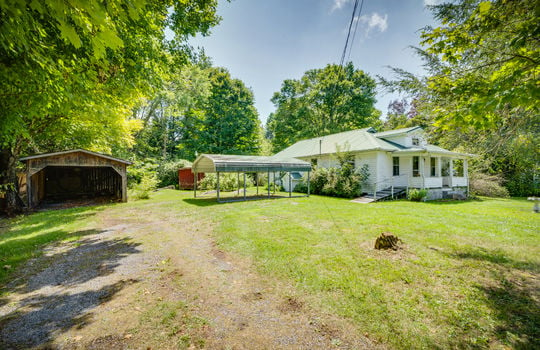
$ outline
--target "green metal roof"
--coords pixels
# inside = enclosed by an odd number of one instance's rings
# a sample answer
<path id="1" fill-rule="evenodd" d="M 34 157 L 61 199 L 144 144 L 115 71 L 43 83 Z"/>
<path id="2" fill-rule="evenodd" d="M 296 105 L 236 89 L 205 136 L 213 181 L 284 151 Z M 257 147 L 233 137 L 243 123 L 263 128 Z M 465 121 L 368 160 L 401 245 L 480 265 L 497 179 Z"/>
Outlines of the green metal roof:
<path id="1" fill-rule="evenodd" d="M 403 153 L 426 153 L 440 154 L 452 156 L 473 156 L 469 154 L 453 152 L 434 145 L 431 145 L 407 147 L 385 139 L 387 137 L 401 135 L 416 130 L 423 130 L 419 126 L 394 130 L 377 133 L 371 128 L 359 129 L 300 141 L 283 150 L 275 155 L 277 157 L 306 157 L 330 154 L 334 154 L 337 150 L 336 146 L 339 146 L 342 151 L 360 152 L 377 151 L 383 151 Z"/>
<path id="2" fill-rule="evenodd" d="M 311 164 L 307 162 L 293 158 L 278 156 L 258 156 L 236 155 L 208 154 L 200 154 L 193 163 L 192 168 L 192 172 L 244 172 L 288 171 L 311 171 Z"/>
<path id="3" fill-rule="evenodd" d="M 407 133 L 421 128 L 420 126 L 416 126 L 414 127 L 413 127 L 398 129 L 381 132 L 375 133 L 374 136 L 379 137 L 383 137 L 381 138 L 395 136 Z"/>
<path id="4" fill-rule="evenodd" d="M 380 150 L 387 151 L 396 151 L 400 149 L 392 144 L 376 137 L 372 128 L 361 129 L 338 133 L 306 140 L 300 141 L 277 153 L 276 156 L 283 157 L 304 157 L 322 154 L 332 154 L 336 152 L 336 144 L 340 147 L 342 151 L 351 151 L 355 152 L 362 151 Z"/>

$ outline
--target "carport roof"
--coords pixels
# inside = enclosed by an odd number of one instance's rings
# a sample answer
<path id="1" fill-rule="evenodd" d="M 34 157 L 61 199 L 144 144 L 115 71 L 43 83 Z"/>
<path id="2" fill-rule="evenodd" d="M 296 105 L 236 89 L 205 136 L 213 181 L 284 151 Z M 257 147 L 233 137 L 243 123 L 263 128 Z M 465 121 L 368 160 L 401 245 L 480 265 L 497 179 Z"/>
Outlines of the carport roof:
<path id="1" fill-rule="evenodd" d="M 310 163 L 293 158 L 288 158 L 272 156 L 258 156 L 236 155 L 210 154 L 201 154 L 194 162 L 192 166 L 192 172 L 247 172 L 278 171 L 310 171 L 312 167 Z"/>
<path id="2" fill-rule="evenodd" d="M 99 153 L 86 150 L 82 149 L 73 149 L 75 150 L 70 150 L 57 152 L 40 154 L 31 156 L 24 157 L 19 159 L 21 161 L 25 161 L 29 160 L 34 159 L 49 157 L 53 156 L 62 155 L 79 152 L 111 160 L 125 164 L 129 165 L 133 164 L 131 162 L 118 158 L 117 158 Z"/>

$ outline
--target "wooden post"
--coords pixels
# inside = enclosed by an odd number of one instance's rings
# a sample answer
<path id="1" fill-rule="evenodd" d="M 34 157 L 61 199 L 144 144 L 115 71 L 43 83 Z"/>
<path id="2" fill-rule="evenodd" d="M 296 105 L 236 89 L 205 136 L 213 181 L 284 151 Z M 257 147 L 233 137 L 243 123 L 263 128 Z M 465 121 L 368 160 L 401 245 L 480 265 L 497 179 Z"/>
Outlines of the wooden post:
<path id="1" fill-rule="evenodd" d="M 28 207 L 30 210 L 33 206 L 32 197 L 32 192 L 33 188 L 31 179 L 30 170 L 29 165 L 30 167 L 30 162 L 26 162 L 28 163 L 27 175 L 26 173 L 27 179 L 26 183 L 27 199 Z"/>
<path id="2" fill-rule="evenodd" d="M 126 168 L 124 165 L 123 170 L 121 175 L 122 181 L 122 202 L 127 202 L 127 179 Z"/>

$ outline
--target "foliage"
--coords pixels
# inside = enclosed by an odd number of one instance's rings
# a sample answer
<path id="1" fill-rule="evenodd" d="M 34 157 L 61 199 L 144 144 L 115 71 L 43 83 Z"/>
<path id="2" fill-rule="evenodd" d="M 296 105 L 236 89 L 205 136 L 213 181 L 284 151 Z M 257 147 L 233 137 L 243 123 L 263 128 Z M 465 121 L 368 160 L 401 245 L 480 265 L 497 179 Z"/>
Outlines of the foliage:
<path id="1" fill-rule="evenodd" d="M 170 161 L 161 163 L 157 169 L 157 173 L 158 185 L 159 187 L 163 187 L 173 185 L 177 186 L 179 181 L 178 176 L 178 170 L 184 167 L 192 165 L 189 161 L 185 160 L 176 160 L 174 161 Z"/>
<path id="2" fill-rule="evenodd" d="M 260 152 L 261 129 L 252 93 L 240 80 L 232 78 L 226 69 L 211 67 L 209 62 L 192 64 L 171 75 L 168 82 L 155 98 L 146 102 L 137 108 L 135 113 L 145 126 L 137 138 L 136 150 L 140 156 L 165 158 L 178 157 L 193 160 L 198 153 L 255 154 Z"/>
<path id="3" fill-rule="evenodd" d="M 370 126 L 378 126 L 380 122 L 379 118 L 380 112 L 374 108 L 375 101 L 375 81 L 368 75 L 359 69 L 355 69 L 351 62 L 345 66 L 329 65 L 322 69 L 315 69 L 307 71 L 300 80 L 284 80 L 280 91 L 275 93 L 272 100 L 276 108 L 276 112 L 269 116 L 266 128 L 268 136 L 271 140 L 274 153 L 300 140 Z"/>
<path id="4" fill-rule="evenodd" d="M 237 173 L 220 173 L 219 183 L 220 187 L 220 191 L 236 191 L 239 187 L 243 190 L 244 183 L 243 176 L 238 177 Z M 217 174 L 213 173 L 207 173 L 204 178 L 199 181 L 198 186 L 201 190 L 217 190 Z M 249 186 L 249 184 L 246 185 Z"/>
<path id="5" fill-rule="evenodd" d="M 158 179 L 156 173 L 145 173 L 140 182 L 133 185 L 130 191 L 130 196 L 134 198 L 139 200 L 144 199 L 150 199 L 150 192 L 156 190 L 158 183 Z"/>
<path id="6" fill-rule="evenodd" d="M 139 121 L 128 118 L 133 105 L 161 83 L 165 72 L 171 67 L 183 65 L 191 50 L 184 44 L 188 37 L 198 33 L 207 34 L 210 27 L 218 22 L 215 0 L 173 1 L 135 1 L 126 5 L 124 1 L 114 0 L 105 2 L 69 1 L 53 1 L 7 0 L 0 3 L 0 79 L 0 151 L 8 154 L 1 166 L 0 183 L 15 183 L 15 163 L 21 154 L 61 150 L 80 147 L 102 152 L 122 154 L 133 142 L 132 133 L 141 127 Z M 165 36 L 166 27 L 175 37 L 169 41 Z M 8 202 L 10 208 L 14 208 L 14 193 Z"/>
<path id="7" fill-rule="evenodd" d="M 472 195 L 481 196 L 507 198 L 509 197 L 509 193 L 507 189 L 501 185 L 504 180 L 499 176 L 483 174 L 484 173 L 471 173 L 469 179 L 470 191 Z"/>
<path id="8" fill-rule="evenodd" d="M 416 189 L 412 188 L 414 189 L 409 189 L 407 196 L 408 200 L 417 202 L 424 201 L 428 193 L 428 190 L 426 189 Z"/>
<path id="9" fill-rule="evenodd" d="M 362 187 L 369 178 L 369 167 L 365 164 L 359 169 L 355 171 L 354 164 L 354 155 L 350 152 L 346 151 L 342 151 L 338 148 L 335 154 L 340 167 L 335 168 L 317 168 L 313 170 L 310 176 L 310 192 L 313 194 L 320 194 L 329 196 L 349 198 L 358 197 L 362 192 Z M 301 182 L 295 187 L 295 192 L 307 193 L 307 179 L 303 178 Z"/>
<path id="10" fill-rule="evenodd" d="M 407 92 L 416 102 L 415 113 L 408 123 L 426 126 L 431 140 L 446 148 L 459 150 L 477 155 L 471 162 L 471 171 L 504 177 L 503 184 L 513 196 L 526 196 L 539 192 L 535 180 L 539 175 L 540 154 L 538 147 L 540 136 L 540 115 L 537 101 L 540 90 L 537 81 L 540 53 L 537 36 L 540 29 L 534 1 L 494 1 L 460 0 L 429 7 L 441 26 L 424 28 L 422 35 L 423 50 L 417 47 L 416 51 L 424 61 L 427 77 L 418 77 L 399 68 L 392 68 L 398 79 L 389 81 L 379 77 L 381 84 L 391 91 Z"/>

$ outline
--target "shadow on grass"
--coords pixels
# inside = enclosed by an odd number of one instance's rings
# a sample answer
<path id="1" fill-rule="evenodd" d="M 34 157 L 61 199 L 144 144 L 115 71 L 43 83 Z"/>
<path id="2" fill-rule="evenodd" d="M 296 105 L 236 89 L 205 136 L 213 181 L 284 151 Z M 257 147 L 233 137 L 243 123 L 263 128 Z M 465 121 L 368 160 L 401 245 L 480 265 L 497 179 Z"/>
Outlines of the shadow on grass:
<path id="1" fill-rule="evenodd" d="M 119 276 L 110 277 L 121 264 L 120 260 L 130 255 L 139 253 L 138 244 L 124 239 L 114 238 L 115 231 L 104 231 L 88 230 L 69 234 L 76 235 L 88 235 L 77 241 L 47 247 L 48 251 L 46 255 L 34 260 L 19 270 L 20 276 L 9 283 L 4 289 L 5 294 L 4 303 L 16 301 L 18 296 L 22 297 L 16 304 L 0 306 L 0 348 L 25 348 L 42 347 L 65 331 L 73 327 L 83 328 L 92 321 L 92 309 L 110 300 L 128 283 L 138 282 L 132 279 L 118 281 Z"/>
<path id="2" fill-rule="evenodd" d="M 451 199 L 443 199 L 428 201 L 424 202 L 424 204 L 435 205 L 454 205 L 470 203 L 479 202 L 477 203 L 483 202 L 483 200 L 479 198 L 470 198 L 468 199 L 463 200 Z"/>
<path id="3" fill-rule="evenodd" d="M 234 203 L 254 201 L 269 200 L 275 199 L 290 198 L 287 196 L 274 195 L 270 197 L 264 196 L 249 196 L 245 199 L 242 197 L 223 197 L 219 203 L 216 197 L 208 198 L 184 198 L 183 201 L 189 204 L 203 207 L 217 205 L 233 204 Z M 294 197 L 291 198 L 298 198 L 298 196 Z"/>
<path id="4" fill-rule="evenodd" d="M 517 261 L 506 256 L 502 251 L 496 250 L 490 251 L 480 248 L 446 254 L 448 257 L 458 259 L 470 259 L 500 265 L 494 268 L 484 267 L 490 269 L 494 275 L 495 282 L 475 286 L 485 295 L 484 303 L 491 309 L 494 316 L 497 320 L 494 333 L 499 340 L 515 349 L 540 349 L 540 287 L 537 274 L 540 273 L 540 265 L 536 263 L 523 261 Z"/>
<path id="5" fill-rule="evenodd" d="M 500 341 L 510 345 L 515 349 L 540 349 L 540 309 L 538 285 L 524 285 L 515 283 L 503 278 L 500 282 L 500 286 L 483 286 L 477 287 L 485 294 L 488 306 L 492 309 L 498 323 L 495 329 L 495 334 Z"/>
<path id="6" fill-rule="evenodd" d="M 81 208 L 75 208 L 35 213 L 30 215 L 21 216 L 3 221 L 0 227 L 0 262 L 3 268 L 0 271 L 0 287 L 9 278 L 17 266 L 27 260 L 40 254 L 41 249 L 48 244 L 53 242 L 71 238 L 76 239 L 83 236 L 98 233 L 94 230 L 71 231 L 58 229 L 56 228 L 67 223 L 73 223 L 84 220 L 94 215 L 98 211 L 102 208 L 83 207 Z"/>
<path id="7" fill-rule="evenodd" d="M 451 258 L 476 260 L 488 262 L 499 265 L 524 271 L 528 271 L 536 273 L 540 273 L 540 264 L 528 261 L 520 261 L 509 258 L 502 250 L 492 250 L 490 251 L 484 248 L 478 247 L 480 248 L 469 248 L 465 250 L 457 251 L 450 253 L 442 253 Z"/>

